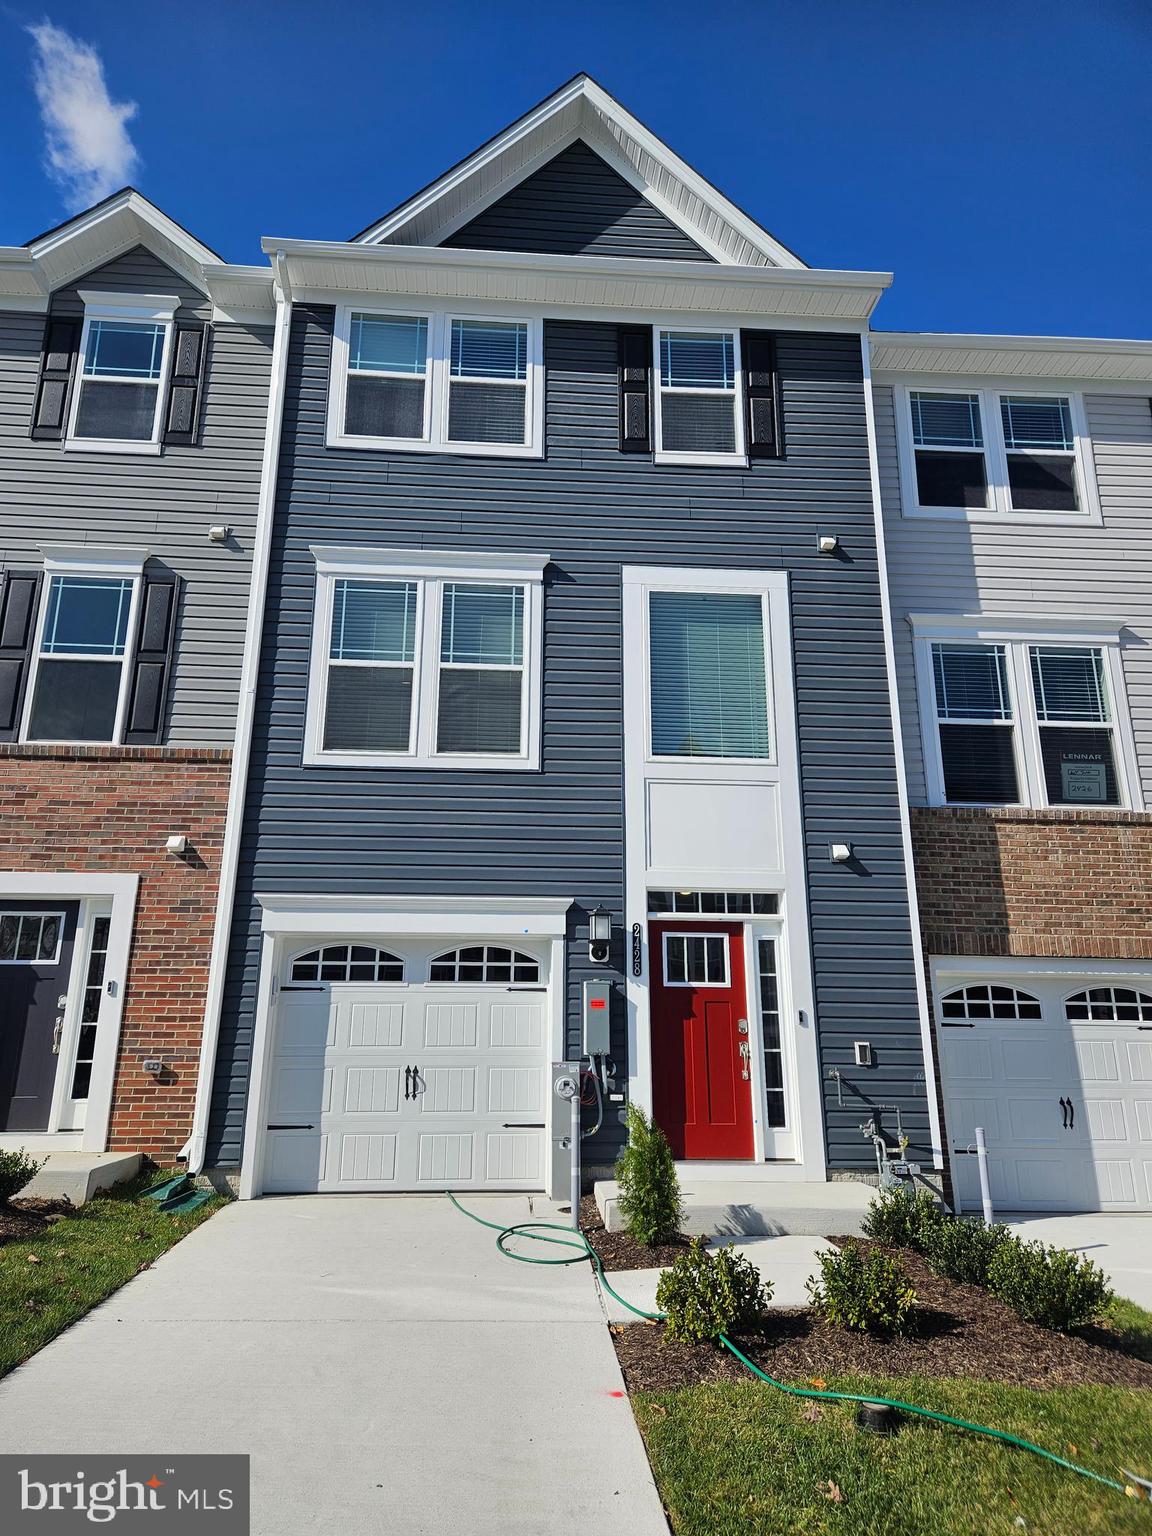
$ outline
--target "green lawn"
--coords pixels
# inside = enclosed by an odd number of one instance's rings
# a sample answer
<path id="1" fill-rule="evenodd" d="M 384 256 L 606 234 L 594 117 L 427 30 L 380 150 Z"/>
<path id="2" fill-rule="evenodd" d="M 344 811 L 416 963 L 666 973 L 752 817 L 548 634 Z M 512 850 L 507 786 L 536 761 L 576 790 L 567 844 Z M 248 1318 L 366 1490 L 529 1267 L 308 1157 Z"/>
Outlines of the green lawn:
<path id="1" fill-rule="evenodd" d="M 810 1405 L 753 1381 L 717 1383 L 632 1398 L 675 1536 L 1014 1536 L 1123 1536 L 1126 1532 L 1152 1536 L 1152 1507 L 1092 1483 L 1022 1451 L 926 1421 L 906 1420 L 890 1440 L 856 1430 L 848 1405 L 821 1404 L 818 1418 Z M 1018 1434 L 1106 1475 L 1117 1476 L 1120 1463 L 1152 1477 L 1152 1393 L 1095 1387 L 1063 1388 L 1042 1392 L 968 1380 L 840 1378 L 827 1387 L 902 1399 Z"/>
<path id="2" fill-rule="evenodd" d="M 219 1197 L 185 1216 L 161 1212 L 150 1202 L 136 1203 L 135 1197 L 149 1182 L 144 1180 L 97 1198 L 31 1239 L 13 1239 L 0 1248 L 0 1377 L 6 1374 L 193 1230 L 225 1202 Z"/>

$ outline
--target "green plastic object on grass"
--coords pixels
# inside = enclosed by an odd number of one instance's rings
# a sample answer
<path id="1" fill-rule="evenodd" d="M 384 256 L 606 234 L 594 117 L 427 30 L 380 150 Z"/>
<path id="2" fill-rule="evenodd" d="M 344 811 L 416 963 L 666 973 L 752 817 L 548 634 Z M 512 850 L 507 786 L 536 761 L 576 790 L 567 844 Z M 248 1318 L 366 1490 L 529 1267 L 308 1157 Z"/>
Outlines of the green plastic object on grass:
<path id="1" fill-rule="evenodd" d="M 570 1265 L 588 1260 L 592 1263 L 601 1285 L 621 1306 L 638 1317 L 652 1322 L 663 1321 L 665 1315 L 641 1310 L 620 1296 L 606 1279 L 602 1262 L 582 1231 L 548 1222 L 528 1222 L 507 1226 L 487 1221 L 464 1208 L 449 1190 L 444 1193 L 459 1212 L 480 1225 L 497 1232 L 496 1246 L 503 1255 L 519 1262 L 538 1265 Z M 1133 1484 L 1125 1484 L 1073 1462 L 1021 1437 L 899 1400 L 793 1386 L 771 1377 L 747 1358 L 731 1340 L 721 1334 L 719 1342 L 758 1379 L 788 1395 L 806 1399 L 855 1403 L 877 1403 L 1015 1446 L 1129 1497 L 1141 1497 L 1141 1489 Z M 517 1237 L 575 1250 L 566 1257 L 535 1257 L 511 1251 L 506 1244 Z M 546 1233 L 563 1234 L 549 1237 Z"/>

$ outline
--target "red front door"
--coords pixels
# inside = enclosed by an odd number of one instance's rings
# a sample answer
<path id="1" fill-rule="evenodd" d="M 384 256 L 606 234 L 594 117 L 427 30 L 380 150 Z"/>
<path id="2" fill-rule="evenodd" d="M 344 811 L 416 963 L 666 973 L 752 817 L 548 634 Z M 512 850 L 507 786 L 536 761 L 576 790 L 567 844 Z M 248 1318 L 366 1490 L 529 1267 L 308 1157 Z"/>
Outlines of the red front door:
<path id="1" fill-rule="evenodd" d="M 753 1159 L 754 1149 L 749 1063 L 750 1040 L 744 970 L 742 925 L 685 920 L 651 924 L 651 1025 L 655 1121 L 667 1136 L 676 1157 L 684 1159 Z"/>

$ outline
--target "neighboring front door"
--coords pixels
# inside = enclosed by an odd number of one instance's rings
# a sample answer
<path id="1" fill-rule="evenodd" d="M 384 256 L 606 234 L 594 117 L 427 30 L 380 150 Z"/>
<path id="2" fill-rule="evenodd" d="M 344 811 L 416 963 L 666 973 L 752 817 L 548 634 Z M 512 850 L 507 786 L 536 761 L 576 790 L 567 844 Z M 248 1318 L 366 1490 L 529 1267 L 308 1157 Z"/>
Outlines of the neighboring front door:
<path id="1" fill-rule="evenodd" d="M 652 979 L 651 1009 L 654 1115 L 679 1159 L 750 1160 L 755 1156 L 751 1088 L 751 1033 L 745 978 L 743 924 L 679 922 L 651 924 Z"/>
<path id="2" fill-rule="evenodd" d="M 48 1128 L 70 975 L 79 904 L 75 902 L 4 902 L 0 897 L 0 1130 L 12 1132 L 42 1132 Z"/>

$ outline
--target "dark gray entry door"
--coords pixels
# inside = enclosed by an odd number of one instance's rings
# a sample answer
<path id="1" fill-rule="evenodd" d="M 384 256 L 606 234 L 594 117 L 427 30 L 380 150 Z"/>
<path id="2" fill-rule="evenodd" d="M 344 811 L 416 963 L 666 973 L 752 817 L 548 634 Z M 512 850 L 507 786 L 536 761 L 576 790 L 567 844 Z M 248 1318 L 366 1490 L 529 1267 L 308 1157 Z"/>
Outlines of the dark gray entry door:
<path id="1" fill-rule="evenodd" d="M 42 1131 L 47 1128 L 55 1079 L 62 1022 L 71 969 L 79 906 L 78 902 L 17 901 L 0 898 L 0 1129 L 7 1131 Z"/>

